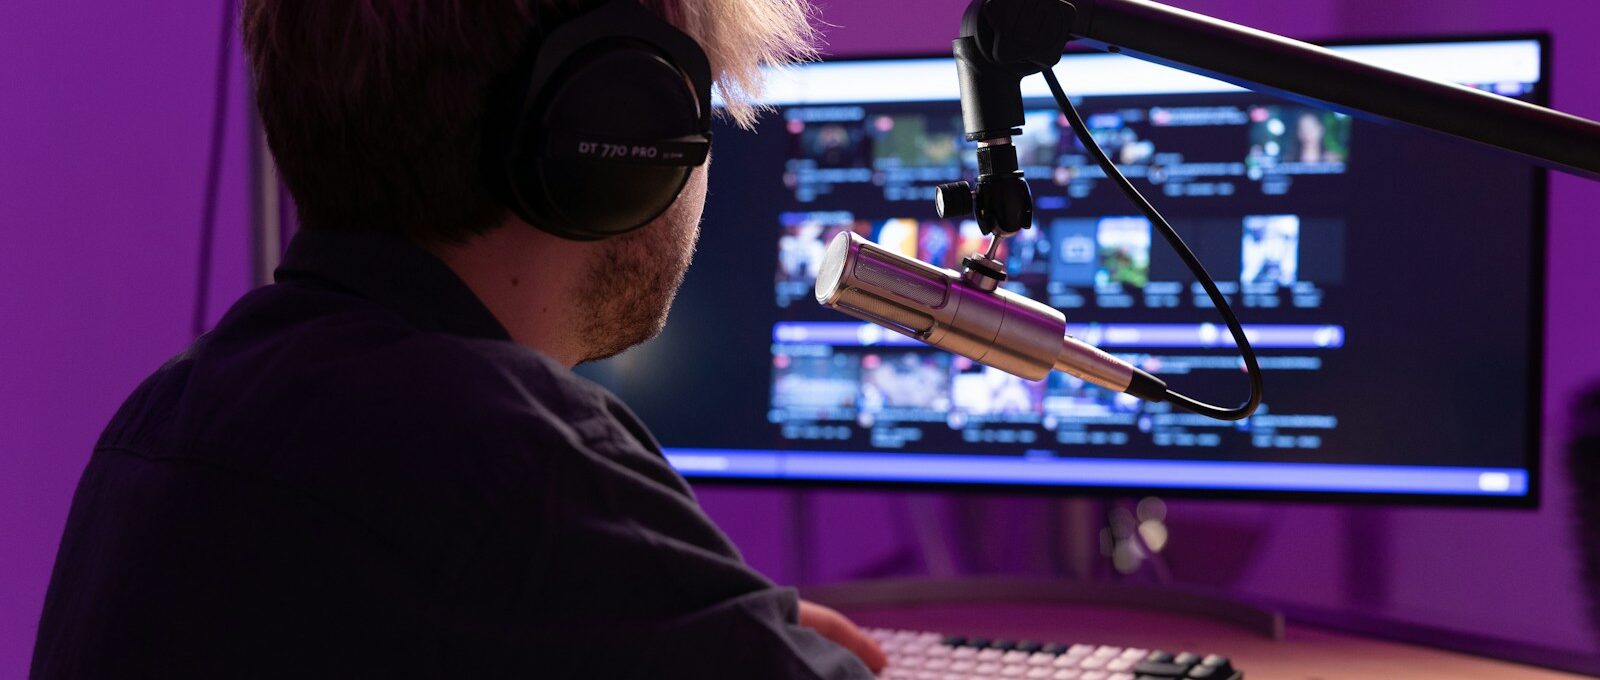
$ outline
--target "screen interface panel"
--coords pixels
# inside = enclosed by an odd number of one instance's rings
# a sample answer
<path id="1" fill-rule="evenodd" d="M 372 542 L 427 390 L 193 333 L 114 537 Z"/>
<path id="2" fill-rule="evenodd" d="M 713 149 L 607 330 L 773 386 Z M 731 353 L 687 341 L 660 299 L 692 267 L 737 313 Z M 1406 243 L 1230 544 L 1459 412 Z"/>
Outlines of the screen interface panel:
<path id="1" fill-rule="evenodd" d="M 822 62 L 771 74 L 766 102 L 772 107 L 753 132 L 719 125 L 699 248 L 664 333 L 650 344 L 579 370 L 618 392 L 660 437 L 671 462 L 688 477 L 866 483 L 1523 497 L 1529 493 L 1534 405 L 1543 235 L 1541 174 L 1524 163 L 1416 129 L 1377 124 L 1117 55 L 1072 54 L 1055 69 L 1100 144 L 1174 225 L 1228 296 L 1259 353 L 1268 391 L 1259 413 L 1240 423 L 1221 422 L 1109 392 L 1062 373 L 1031 383 L 818 306 L 811 291 L 826 244 L 839 232 L 854 232 L 894 251 L 952 269 L 987 242 L 973 221 L 937 219 L 932 207 L 935 185 L 976 175 L 973 147 L 964 141 L 953 62 L 945 58 Z M 1004 244 L 1010 288 L 1064 311 L 1072 334 L 1144 368 L 1185 392 L 1220 405 L 1242 401 L 1248 387 L 1230 336 L 1191 273 L 1085 153 L 1037 76 L 1024 80 L 1027 125 L 1014 141 L 1035 198 L 1035 225 Z M 1540 93 L 1541 45 L 1532 39 L 1339 47 L 1341 53 L 1392 68 L 1532 101 Z"/>

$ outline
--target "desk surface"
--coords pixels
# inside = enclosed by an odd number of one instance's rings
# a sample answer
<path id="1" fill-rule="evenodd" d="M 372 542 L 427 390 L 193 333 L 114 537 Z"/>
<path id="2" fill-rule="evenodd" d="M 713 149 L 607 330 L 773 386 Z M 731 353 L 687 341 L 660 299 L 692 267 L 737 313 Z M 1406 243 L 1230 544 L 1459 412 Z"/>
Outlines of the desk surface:
<path id="1" fill-rule="evenodd" d="M 1225 624 L 1148 611 L 1065 604 L 951 602 L 902 605 L 853 605 L 840 609 L 861 626 L 934 631 L 953 634 L 1051 642 L 1103 644 L 1220 654 L 1231 657 L 1249 680 L 1545 680 L 1583 677 L 1434 649 L 1343 634 L 1289 623 L 1284 640 L 1275 641 Z"/>

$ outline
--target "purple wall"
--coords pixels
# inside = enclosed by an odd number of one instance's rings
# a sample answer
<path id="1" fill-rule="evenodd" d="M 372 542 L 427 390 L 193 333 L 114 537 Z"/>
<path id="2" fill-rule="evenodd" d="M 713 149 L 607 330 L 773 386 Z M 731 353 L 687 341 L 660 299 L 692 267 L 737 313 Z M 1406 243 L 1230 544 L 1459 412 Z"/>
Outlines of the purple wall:
<path id="1" fill-rule="evenodd" d="M 0 678 L 24 676 L 47 577 L 73 486 L 101 425 L 141 378 L 188 341 L 218 20 L 215 10 L 172 1 L 93 4 L 11 0 L 0 9 L 0 304 L 0 616 Z M 1174 503 L 1174 524 L 1212 535 L 1234 535 L 1255 560 L 1195 576 L 1249 593 L 1365 610 L 1585 650 L 1594 638 L 1581 617 L 1562 459 L 1567 419 L 1563 405 L 1582 382 L 1600 377 L 1600 352 L 1592 342 L 1600 317 L 1591 300 L 1600 289 L 1600 270 L 1590 266 L 1600 242 L 1589 216 L 1600 214 L 1600 185 L 1557 176 L 1552 183 L 1546 500 L 1540 512 L 1395 510 L 1229 503 Z M 954 505 L 939 497 L 830 492 L 806 495 L 810 515 L 802 555 L 788 550 L 796 493 L 705 489 L 705 504 L 760 568 L 785 581 L 801 573 L 823 580 L 854 574 L 917 573 L 924 567 L 911 541 L 910 509 L 940 513 L 946 525 L 965 526 L 971 553 L 957 556 L 961 569 L 1047 570 L 1053 544 L 1036 529 L 1047 504 L 1036 500 L 1002 499 Z M 1600 118 L 1600 44 L 1593 0 L 1527 0 L 1517 3 L 1462 0 L 1346 1 L 1184 0 L 1174 4 L 1294 36 L 1546 29 L 1557 38 L 1556 105 L 1573 113 Z M 924 0 L 910 12 L 906 3 L 833 0 L 823 7 L 833 52 L 944 51 L 963 0 Z M 247 287 L 245 105 L 237 56 L 212 293 L 213 316 Z"/>
<path id="2" fill-rule="evenodd" d="M 137 382 L 187 343 L 196 275 L 197 235 L 211 111 L 220 5 L 176 1 L 65 3 L 48 0 L 10 0 L 0 5 L 0 293 L 0 645 L 0 678 L 24 677 L 48 575 L 74 485 L 100 429 Z M 218 312 L 245 290 L 248 282 L 243 97 L 235 97 L 211 293 Z"/>

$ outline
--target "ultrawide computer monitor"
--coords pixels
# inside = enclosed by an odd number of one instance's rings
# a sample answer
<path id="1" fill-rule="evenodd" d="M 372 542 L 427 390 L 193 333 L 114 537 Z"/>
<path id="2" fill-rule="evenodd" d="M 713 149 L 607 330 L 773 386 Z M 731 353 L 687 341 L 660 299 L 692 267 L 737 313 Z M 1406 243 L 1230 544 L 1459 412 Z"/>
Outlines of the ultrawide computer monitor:
<path id="1" fill-rule="evenodd" d="M 1408 128 L 1372 123 L 1115 54 L 1067 54 L 1055 69 L 1068 93 L 1079 101 L 1091 133 L 1174 225 L 1228 295 L 1260 355 L 1267 395 L 1259 413 L 1240 423 L 1219 422 L 1102 390 L 1065 374 L 1025 381 L 818 306 L 811 290 L 827 242 L 850 230 L 898 252 L 952 269 L 986 241 L 973 222 L 935 217 L 934 186 L 975 175 L 974 153 L 963 137 L 954 64 L 948 57 L 828 61 L 771 74 L 765 102 L 773 108 L 752 132 L 719 125 L 700 247 L 664 333 L 652 343 L 581 370 L 619 393 L 660 437 L 671 462 L 688 478 L 780 483 L 1258 496 L 1383 498 L 1515 505 L 1535 503 L 1541 368 L 1545 190 L 1542 170 L 1461 142 Z M 1011 288 L 1065 311 L 1071 333 L 1158 374 L 1179 389 L 1219 404 L 1241 401 L 1248 387 L 1231 339 L 1190 272 L 1084 152 L 1036 75 L 1024 82 L 1028 124 L 1015 142 L 1036 202 L 1035 225 L 1004 244 Z M 1544 103 L 1547 45 L 1536 37 L 1338 46 L 1344 54 L 1395 69 Z"/>

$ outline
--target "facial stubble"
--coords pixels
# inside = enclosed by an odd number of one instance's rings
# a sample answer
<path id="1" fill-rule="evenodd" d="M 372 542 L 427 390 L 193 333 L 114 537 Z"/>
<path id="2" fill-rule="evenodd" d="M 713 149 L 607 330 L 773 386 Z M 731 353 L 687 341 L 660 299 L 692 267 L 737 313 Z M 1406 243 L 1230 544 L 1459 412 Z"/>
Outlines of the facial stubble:
<path id="1" fill-rule="evenodd" d="M 682 196 L 658 218 L 637 231 L 605 241 L 583 275 L 578 297 L 582 301 L 580 337 L 586 341 L 590 350 L 583 361 L 596 361 L 611 357 L 655 337 L 665 326 L 672 303 L 693 257 L 704 199 L 703 183 L 687 188 Z M 704 183 L 704 177 L 697 177 L 690 182 Z"/>

